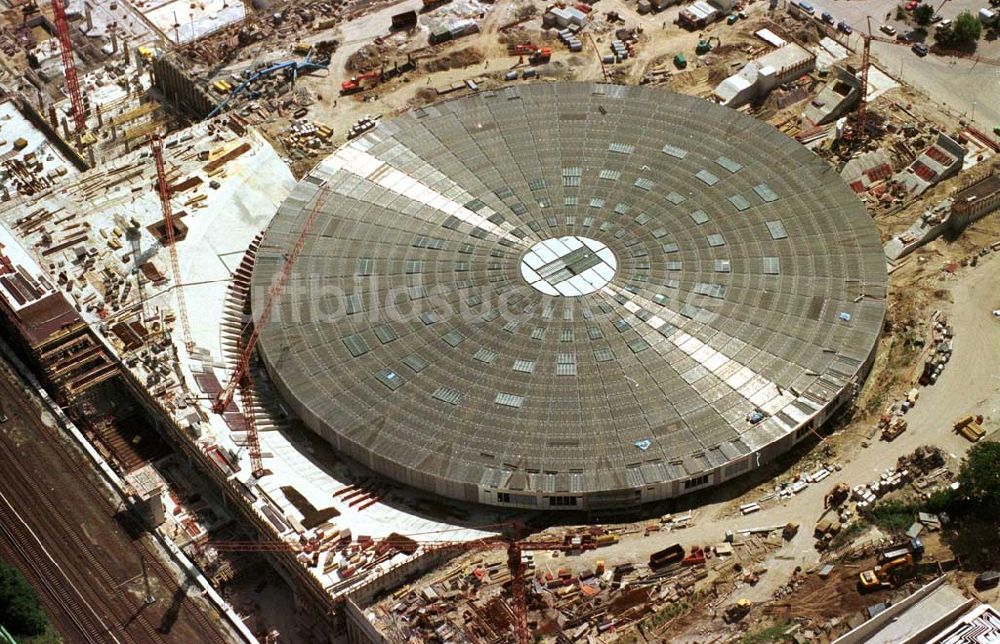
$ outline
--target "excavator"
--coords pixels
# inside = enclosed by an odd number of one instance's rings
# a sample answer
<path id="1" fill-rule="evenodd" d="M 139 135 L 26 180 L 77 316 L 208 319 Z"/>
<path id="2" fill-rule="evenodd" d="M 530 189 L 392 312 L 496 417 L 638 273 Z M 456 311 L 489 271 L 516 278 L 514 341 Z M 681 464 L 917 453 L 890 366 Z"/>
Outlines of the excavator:
<path id="1" fill-rule="evenodd" d="M 892 587 L 900 577 L 913 572 L 914 568 L 914 560 L 912 555 L 908 553 L 870 570 L 861 572 L 859 576 L 859 590 L 863 592 Z"/>
<path id="2" fill-rule="evenodd" d="M 379 69 L 360 74 L 342 82 L 341 87 L 341 95 L 352 94 L 362 90 L 366 87 L 378 84 L 382 79 L 382 71 Z"/>
<path id="3" fill-rule="evenodd" d="M 529 64 L 547 63 L 550 59 L 552 54 L 552 47 L 541 47 L 527 42 L 522 44 L 513 44 L 508 46 L 508 53 L 511 55 L 519 56 L 523 63 L 523 57 L 527 55 Z"/>

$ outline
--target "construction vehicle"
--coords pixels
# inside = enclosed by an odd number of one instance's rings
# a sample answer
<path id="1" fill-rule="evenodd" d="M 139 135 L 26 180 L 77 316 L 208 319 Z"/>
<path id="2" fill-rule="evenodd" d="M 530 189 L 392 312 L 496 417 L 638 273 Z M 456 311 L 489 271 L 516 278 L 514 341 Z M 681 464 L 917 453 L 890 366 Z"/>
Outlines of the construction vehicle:
<path id="1" fill-rule="evenodd" d="M 229 96 L 213 109 L 206 118 L 211 118 L 223 111 L 230 101 L 241 94 L 254 84 L 279 72 L 285 76 L 286 80 L 294 83 L 299 74 L 315 70 L 326 69 L 329 64 L 329 55 L 321 52 L 315 59 L 314 54 L 322 48 L 318 44 L 317 47 L 301 61 L 287 61 L 265 67 L 256 72 L 245 71 L 245 80 L 239 85 L 233 89 Z"/>
<path id="2" fill-rule="evenodd" d="M 859 590 L 864 592 L 886 588 L 890 588 L 897 583 L 900 578 L 914 571 L 914 560 L 910 553 L 869 570 L 859 573 Z"/>
<path id="3" fill-rule="evenodd" d="M 816 524 L 814 531 L 814 537 L 821 542 L 817 547 L 824 547 L 842 527 L 840 521 L 836 519 L 823 519 Z"/>
<path id="4" fill-rule="evenodd" d="M 681 562 L 684 558 L 685 554 L 684 548 L 679 544 L 675 544 L 650 555 L 649 563 L 649 567 L 654 570 L 660 568 L 673 564 Z"/>
<path id="5" fill-rule="evenodd" d="M 229 94 L 232 90 L 232 85 L 225 80 L 219 80 L 213 81 L 212 88 L 216 91 L 221 94 Z"/>
<path id="6" fill-rule="evenodd" d="M 382 81 L 382 70 L 373 70 L 358 75 L 342 82 L 341 87 L 341 94 L 346 95 L 355 93 L 372 86 L 376 85 Z"/>
<path id="7" fill-rule="evenodd" d="M 899 416 L 894 416 L 890 418 L 883 417 L 882 423 L 882 439 L 890 442 L 907 430 L 907 421 L 903 418 Z"/>
<path id="8" fill-rule="evenodd" d="M 841 482 L 836 484 L 832 490 L 824 497 L 824 508 L 834 508 L 838 507 L 846 501 L 850 494 L 850 489 L 847 484 Z"/>
<path id="9" fill-rule="evenodd" d="M 723 618 L 726 624 L 730 624 L 738 622 L 744 618 L 750 611 L 752 604 L 748 599 L 740 598 L 737 602 L 727 607 L 725 610 Z"/>
<path id="10" fill-rule="evenodd" d="M 520 57 L 529 56 L 528 61 L 531 64 L 536 64 L 548 62 L 551 58 L 553 48 L 549 47 L 538 46 L 530 43 L 524 43 L 520 44 L 512 44 L 508 46 L 508 54 L 515 55 Z"/>
<path id="11" fill-rule="evenodd" d="M 700 39 L 696 46 L 696 55 L 704 55 L 711 51 L 713 48 L 712 42 L 715 41 L 715 47 L 721 46 L 721 41 L 717 36 L 713 36 L 706 39 Z"/>
<path id="12" fill-rule="evenodd" d="M 967 415 L 958 420 L 954 425 L 954 429 L 964 437 L 972 442 L 978 442 L 986 433 L 981 424 L 983 416 L 975 417 L 971 415 Z"/>
<path id="13" fill-rule="evenodd" d="M 398 30 L 409 29 L 417 25 L 417 15 L 414 10 L 404 12 L 395 14 L 391 17 L 391 30 Z"/>
<path id="14" fill-rule="evenodd" d="M 918 559 L 924 554 L 924 546 L 922 542 L 919 538 L 912 538 L 900 543 L 894 544 L 882 549 L 877 556 L 877 563 L 882 564 L 896 560 L 910 554 L 914 559 Z"/>
<path id="15" fill-rule="evenodd" d="M 800 527 L 798 523 L 794 522 L 788 522 L 782 530 L 782 535 L 785 540 L 789 541 L 793 539 L 797 534 Z"/>
<path id="16" fill-rule="evenodd" d="M 302 41 L 295 44 L 292 49 L 293 53 L 300 55 L 305 55 L 309 54 L 313 47 L 310 43 Z"/>

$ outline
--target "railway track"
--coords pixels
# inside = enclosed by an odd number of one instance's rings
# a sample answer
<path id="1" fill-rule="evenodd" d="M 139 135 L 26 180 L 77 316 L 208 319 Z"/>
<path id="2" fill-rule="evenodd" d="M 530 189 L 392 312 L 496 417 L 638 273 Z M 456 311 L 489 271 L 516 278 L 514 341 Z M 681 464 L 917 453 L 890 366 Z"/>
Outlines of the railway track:
<path id="1" fill-rule="evenodd" d="M 120 588 L 123 584 L 95 554 L 95 545 L 82 539 L 79 525 L 74 525 L 66 510 L 54 503 L 49 493 L 26 468 L 8 440 L 0 438 L 0 453 L 11 464 L 10 468 L 0 468 L 5 493 L 40 505 L 32 518 L 37 530 L 54 543 L 68 545 L 67 551 L 79 556 L 97 579 L 81 592 L 47 552 L 32 527 L 19 518 L 11 498 L 0 499 L 0 513 L 4 528 L 0 533 L 9 538 L 41 581 L 44 590 L 67 614 L 76 630 L 87 642 L 169 642 L 177 640 L 166 636 L 147 616 L 145 601 Z M 72 453 L 56 433 L 38 419 L 38 413 L 19 386 L 19 381 L 4 363 L 0 369 L 0 392 L 16 405 L 19 415 L 37 431 L 53 438 L 45 444 L 82 489 L 92 491 L 100 511 L 111 522 L 118 509 L 108 498 L 107 490 L 87 477 L 79 464 L 80 456 Z M 137 570 L 143 559 L 149 564 L 149 572 L 169 594 L 177 611 L 186 606 L 185 616 L 200 628 L 199 641 L 225 644 L 229 642 L 201 609 L 186 598 L 172 571 L 161 561 L 155 548 L 143 539 L 133 540 L 126 535 L 132 553 L 137 559 Z M 109 627 L 99 615 L 102 611 L 113 624 Z M 142 631 L 134 636 L 131 629 Z"/>
<path id="2" fill-rule="evenodd" d="M 63 609 L 70 622 L 86 642 L 98 644 L 104 641 L 109 630 L 95 611 L 44 548 L 37 537 L 25 523 L 5 494 L 0 493 L 0 532 L 14 548 L 19 556 L 33 572 L 44 592 Z"/>

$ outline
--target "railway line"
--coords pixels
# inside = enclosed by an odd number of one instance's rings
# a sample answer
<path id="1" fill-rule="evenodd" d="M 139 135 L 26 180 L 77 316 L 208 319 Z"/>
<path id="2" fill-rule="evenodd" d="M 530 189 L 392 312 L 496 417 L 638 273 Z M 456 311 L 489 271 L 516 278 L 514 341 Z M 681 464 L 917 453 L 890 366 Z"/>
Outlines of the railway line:
<path id="1" fill-rule="evenodd" d="M 0 396 L 7 402 L 8 422 L 0 427 L 0 522 L 0 548 L 7 557 L 26 565 L 29 579 L 35 583 L 60 631 L 69 641 L 138 643 L 203 642 L 227 643 L 233 640 L 189 597 L 154 547 L 141 536 L 134 540 L 114 519 L 119 510 L 99 483 L 87 477 L 81 455 L 73 453 L 39 418 L 40 414 L 5 363 L 0 368 Z M 131 592 L 126 588 L 145 564 L 158 601 L 147 605 L 144 593 Z"/>

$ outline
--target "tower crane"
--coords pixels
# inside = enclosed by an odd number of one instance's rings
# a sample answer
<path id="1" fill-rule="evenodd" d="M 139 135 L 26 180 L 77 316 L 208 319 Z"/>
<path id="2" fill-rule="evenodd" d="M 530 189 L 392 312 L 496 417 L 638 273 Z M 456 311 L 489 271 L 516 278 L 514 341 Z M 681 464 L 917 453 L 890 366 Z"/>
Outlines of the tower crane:
<path id="1" fill-rule="evenodd" d="M 285 256 L 285 260 L 268 289 L 257 320 L 250 319 L 242 330 L 237 346 L 238 358 L 226 384 L 217 394 L 212 404 L 212 411 L 220 415 L 228 411 L 238 388 L 240 392 L 252 474 L 256 479 L 267 473 L 263 467 L 255 416 L 253 412 L 253 391 L 250 369 L 250 364 L 261 330 L 269 320 L 275 304 L 280 297 L 312 228 L 330 194 L 328 186 L 324 184 L 315 195 L 313 205 L 292 248 Z"/>
<path id="2" fill-rule="evenodd" d="M 74 120 L 77 136 L 82 135 L 86 127 L 84 109 L 75 66 L 71 38 L 63 0 L 52 0 L 53 16 L 60 43 L 60 49 L 66 83 L 67 92 L 71 100 L 72 114 Z"/>
<path id="3" fill-rule="evenodd" d="M 863 42 L 861 74 L 860 83 L 860 99 L 854 116 L 855 130 L 855 137 L 862 139 L 867 136 L 867 101 L 869 69 L 871 64 L 870 48 L 872 41 L 876 41 L 904 47 L 907 43 L 873 34 L 871 28 L 871 17 L 867 16 L 868 33 L 858 32 Z M 940 52 L 968 58 L 976 62 L 982 62 L 988 64 L 1000 66 L 1000 61 L 979 56 L 972 56 L 956 52 Z M 938 10 L 948 1 L 944 0 Z"/>
<path id="4" fill-rule="evenodd" d="M 178 257 L 176 247 L 176 236 L 174 219 L 170 199 L 169 187 L 167 183 L 163 155 L 162 137 L 153 134 L 150 138 L 150 144 L 155 162 L 157 175 L 157 186 L 162 209 L 166 240 L 170 256 L 172 275 L 176 291 L 178 308 L 178 315 L 182 330 L 185 347 L 189 352 L 193 349 L 194 345 L 191 335 Z"/>

